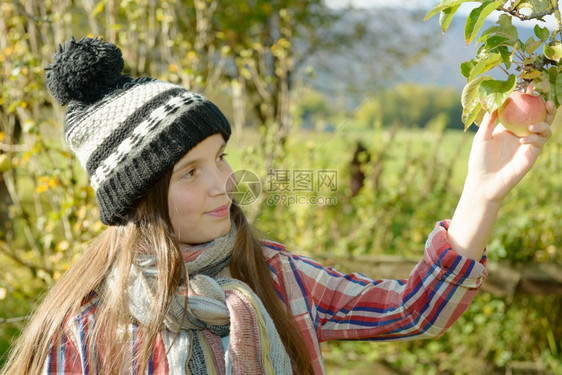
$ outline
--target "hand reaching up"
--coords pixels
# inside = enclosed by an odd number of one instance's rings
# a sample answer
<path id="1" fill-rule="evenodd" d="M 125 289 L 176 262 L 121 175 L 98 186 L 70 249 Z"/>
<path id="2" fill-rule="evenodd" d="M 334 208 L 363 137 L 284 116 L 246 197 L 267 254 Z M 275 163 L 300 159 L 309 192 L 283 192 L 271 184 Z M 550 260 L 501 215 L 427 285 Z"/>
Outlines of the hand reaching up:
<path id="1" fill-rule="evenodd" d="M 481 192 L 486 200 L 501 201 L 505 196 L 524 176 L 532 167 L 539 155 L 542 148 L 552 134 L 551 126 L 556 110 L 553 102 L 549 101 L 546 105 L 547 111 L 547 121 L 530 125 L 531 134 L 525 137 L 519 138 L 499 124 L 495 126 L 498 113 L 486 114 L 474 139 L 469 161 L 469 170 L 466 183 L 471 187 Z"/>

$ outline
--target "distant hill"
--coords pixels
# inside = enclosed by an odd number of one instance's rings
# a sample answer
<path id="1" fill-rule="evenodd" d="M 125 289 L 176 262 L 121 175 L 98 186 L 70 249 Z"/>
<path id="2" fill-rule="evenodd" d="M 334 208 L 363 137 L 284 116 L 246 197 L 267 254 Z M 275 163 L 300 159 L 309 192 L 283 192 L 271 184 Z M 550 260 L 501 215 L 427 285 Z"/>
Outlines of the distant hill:
<path id="1" fill-rule="evenodd" d="M 405 14 L 406 10 L 395 8 L 385 9 L 384 15 L 379 9 L 365 9 L 345 13 L 343 20 L 333 27 L 352 27 L 359 20 L 366 20 L 372 40 L 353 43 L 346 47 L 349 51 L 334 53 L 327 52 L 311 55 L 307 61 L 314 69 L 314 77 L 301 76 L 301 79 L 321 94 L 331 108 L 345 108 L 351 114 L 369 100 L 401 83 L 415 83 L 446 88 L 453 88 L 460 95 L 466 83 L 466 79 L 460 72 L 460 64 L 474 58 L 478 47 L 473 41 L 469 46 L 465 46 L 464 31 L 466 17 L 456 14 L 446 34 L 442 33 L 438 25 L 438 16 L 423 23 L 424 14 L 416 13 Z M 462 108 L 459 99 L 457 107 L 451 109 L 449 127 L 463 129 L 461 118 Z M 534 34 L 532 28 L 518 27 L 519 39 L 525 41 Z M 396 46 L 400 48 L 412 47 L 407 57 L 397 58 Z M 499 79 L 507 79 L 505 73 L 498 69 L 485 73 Z M 421 46 L 429 48 L 428 52 L 420 57 L 416 55 L 414 49 Z M 485 21 L 482 31 L 495 24 L 491 21 Z M 438 113 L 425 116 L 430 119 Z M 419 37 L 426 35 L 426 40 Z M 392 39 L 397 34 L 398 38 Z"/>
<path id="2" fill-rule="evenodd" d="M 405 9 L 386 9 L 391 20 L 409 19 L 403 24 L 397 23 L 381 25 L 375 21 L 369 26 L 375 40 L 381 27 L 391 27 L 405 35 L 422 35 L 427 34 L 436 39 L 428 41 L 433 47 L 428 53 L 413 65 L 408 66 L 407 61 L 397 61 L 386 78 L 381 78 L 384 87 L 389 87 L 401 82 L 412 82 L 440 86 L 453 87 L 461 91 L 466 82 L 460 71 L 460 64 L 465 61 L 474 58 L 477 48 L 474 42 L 466 47 L 464 39 L 464 26 L 467 19 L 461 15 L 455 15 L 448 31 L 444 34 L 440 33 L 437 16 L 423 23 L 423 14 L 417 13 L 413 19 L 404 16 Z M 311 65 L 324 67 L 311 82 L 316 89 L 329 95 L 333 95 L 335 91 L 359 98 L 363 98 L 366 91 L 376 90 L 378 82 L 368 82 L 368 72 L 376 69 L 377 59 L 388 57 L 380 55 L 386 52 L 372 48 L 368 45 L 359 44 L 354 46 L 354 51 L 348 54 L 326 55 L 312 56 L 310 60 Z M 341 24 L 335 27 L 345 27 L 352 24 L 357 17 L 365 17 L 376 20 L 381 18 L 380 10 L 374 9 L 363 9 L 359 12 L 348 12 Z M 524 41 L 533 34 L 533 30 L 529 28 L 519 28 L 520 39 Z M 490 74 L 501 79 L 506 78 L 502 71 Z M 493 25 L 494 22 L 486 21 L 483 30 Z M 365 62 L 356 58 L 360 55 L 368 57 Z M 365 72 L 365 79 L 361 76 Z"/>
<path id="3" fill-rule="evenodd" d="M 452 86 L 461 90 L 467 82 L 460 72 L 460 64 L 465 61 L 472 59 L 476 53 L 477 47 L 473 41 L 469 46 L 465 46 L 464 35 L 464 26 L 467 19 L 456 15 L 453 19 L 450 27 L 445 34 L 439 35 L 439 47 L 430 53 L 417 64 L 397 74 L 398 81 L 411 81 L 426 84 L 433 84 L 441 86 Z M 519 38 L 523 41 L 525 41 L 534 34 L 532 28 L 524 28 L 518 28 Z M 493 72 L 492 76 L 496 76 L 499 79 L 506 79 L 504 72 Z M 486 21 L 482 30 L 492 26 L 494 22 Z M 435 19 L 431 19 L 427 22 L 437 22 L 437 15 Z M 420 23 L 419 28 L 427 27 Z"/>

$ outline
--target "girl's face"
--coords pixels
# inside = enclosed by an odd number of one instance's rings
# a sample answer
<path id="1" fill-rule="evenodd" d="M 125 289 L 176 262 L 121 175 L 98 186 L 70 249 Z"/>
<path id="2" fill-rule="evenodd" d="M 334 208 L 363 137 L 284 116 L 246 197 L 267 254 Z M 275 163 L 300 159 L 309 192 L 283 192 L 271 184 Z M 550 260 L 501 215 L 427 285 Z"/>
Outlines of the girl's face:
<path id="1" fill-rule="evenodd" d="M 193 245 L 208 242 L 229 232 L 231 226 L 230 215 L 231 193 L 235 187 L 229 177 L 232 173 L 232 169 L 224 157 L 224 150 L 226 143 L 221 134 L 216 134 L 207 138 L 192 149 L 181 159 L 174 166 L 168 192 L 168 205 L 171 222 L 175 233 L 181 245 Z"/>

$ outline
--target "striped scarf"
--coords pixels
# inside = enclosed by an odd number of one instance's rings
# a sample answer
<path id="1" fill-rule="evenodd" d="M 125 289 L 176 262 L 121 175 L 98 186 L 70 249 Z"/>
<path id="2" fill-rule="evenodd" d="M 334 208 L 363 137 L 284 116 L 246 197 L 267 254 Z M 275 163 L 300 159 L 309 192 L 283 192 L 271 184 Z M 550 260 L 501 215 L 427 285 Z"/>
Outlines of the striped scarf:
<path id="1" fill-rule="evenodd" d="M 167 355 L 171 373 L 200 374 L 292 374 L 291 362 L 272 320 L 259 298 L 248 285 L 231 277 L 228 267 L 237 231 L 233 222 L 230 232 L 208 243 L 196 246 L 183 251 L 184 260 L 189 279 L 187 287 L 182 287 L 177 290 L 163 323 L 163 333 L 164 339 L 174 332 L 174 340 L 170 343 Z M 156 289 L 157 261 L 154 257 L 139 255 L 130 275 L 128 288 L 130 313 L 141 324 L 147 322 Z"/>

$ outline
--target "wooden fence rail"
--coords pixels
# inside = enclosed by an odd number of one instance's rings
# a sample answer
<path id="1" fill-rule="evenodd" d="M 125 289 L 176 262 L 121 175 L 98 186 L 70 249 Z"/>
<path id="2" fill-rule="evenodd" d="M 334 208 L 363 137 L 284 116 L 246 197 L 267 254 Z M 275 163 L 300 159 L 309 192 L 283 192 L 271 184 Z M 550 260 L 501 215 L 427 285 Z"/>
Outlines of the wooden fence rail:
<path id="1" fill-rule="evenodd" d="M 530 262 L 523 264 L 511 264 L 507 262 L 488 262 L 487 266 L 489 273 L 487 278 L 480 290 L 494 295 L 507 297 L 519 294 L 536 295 L 562 295 L 562 264 Z M 417 263 L 418 259 L 411 259 L 395 256 L 360 256 L 349 258 L 338 256 L 322 255 L 313 257 L 326 266 L 330 265 L 342 272 L 359 272 L 373 278 L 381 279 L 392 278 L 406 278 Z"/>
<path id="2" fill-rule="evenodd" d="M 512 265 L 507 262 L 489 262 L 487 266 L 489 273 L 487 278 L 480 290 L 493 295 L 510 298 L 517 294 L 534 295 L 562 295 L 562 264 L 530 262 L 523 264 Z M 407 278 L 409 274 L 418 261 L 397 256 L 361 256 L 350 258 L 326 255 L 315 255 L 314 259 L 326 266 L 332 266 L 342 272 L 359 272 L 373 278 L 382 279 Z M 16 323 L 27 320 L 27 316 L 4 319 L 0 317 L 0 324 L 7 323 Z"/>

